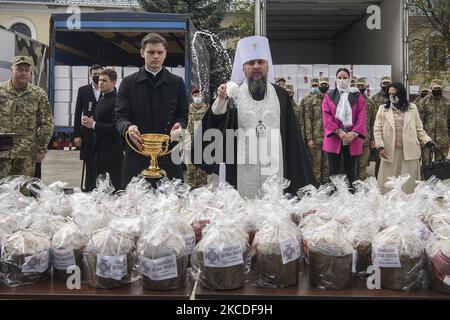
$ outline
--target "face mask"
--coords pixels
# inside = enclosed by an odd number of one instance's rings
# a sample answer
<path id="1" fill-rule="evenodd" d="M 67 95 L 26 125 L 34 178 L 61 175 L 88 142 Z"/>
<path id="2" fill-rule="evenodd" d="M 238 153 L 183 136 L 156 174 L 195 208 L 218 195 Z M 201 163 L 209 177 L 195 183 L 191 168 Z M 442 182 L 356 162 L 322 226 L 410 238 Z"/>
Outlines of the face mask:
<path id="1" fill-rule="evenodd" d="M 359 89 L 360 92 L 363 96 L 365 94 L 366 90 L 366 88 L 362 88 L 364 89 Z"/>
<path id="2" fill-rule="evenodd" d="M 319 88 L 315 87 L 313 87 L 311 91 L 311 93 L 313 93 L 314 94 L 319 92 Z"/>
<path id="3" fill-rule="evenodd" d="M 393 103 L 395 105 L 399 103 L 399 100 L 398 96 L 390 96 L 389 98 L 391 103 Z"/>
<path id="4" fill-rule="evenodd" d="M 388 93 L 387 92 L 388 87 L 386 86 L 382 86 L 381 88 L 384 93 Z"/>
<path id="5" fill-rule="evenodd" d="M 438 97 L 442 96 L 442 90 L 432 90 L 432 93 L 434 97 Z"/>
<path id="6" fill-rule="evenodd" d="M 325 93 L 329 90 L 329 87 L 319 87 L 319 91 L 324 94 Z"/>
<path id="7" fill-rule="evenodd" d="M 337 79 L 336 82 L 337 80 L 337 85 L 338 89 L 343 90 L 347 89 L 348 88 L 350 84 L 350 80 L 348 79 Z"/>
<path id="8" fill-rule="evenodd" d="M 423 92 L 425 93 L 420 93 L 420 97 L 423 98 L 428 95 L 428 92 Z"/>
<path id="9" fill-rule="evenodd" d="M 194 104 L 198 105 L 202 103 L 202 98 L 198 96 L 194 97 L 193 96 L 193 100 Z"/>
<path id="10" fill-rule="evenodd" d="M 99 81 L 99 76 L 93 76 L 92 79 L 95 84 L 98 85 Z"/>

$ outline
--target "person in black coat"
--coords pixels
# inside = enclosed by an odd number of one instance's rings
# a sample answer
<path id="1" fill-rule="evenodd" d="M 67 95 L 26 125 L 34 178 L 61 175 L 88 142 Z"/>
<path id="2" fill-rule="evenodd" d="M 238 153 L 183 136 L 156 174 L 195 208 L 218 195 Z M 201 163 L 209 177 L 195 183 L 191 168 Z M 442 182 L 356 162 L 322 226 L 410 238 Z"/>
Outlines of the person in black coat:
<path id="1" fill-rule="evenodd" d="M 116 104 L 116 91 L 115 86 L 117 79 L 117 72 L 111 69 L 104 69 L 100 76 L 99 85 L 102 95 L 96 108 L 95 113 L 93 118 L 85 117 L 82 120 L 82 125 L 94 131 L 92 156 L 93 154 L 92 169 L 96 176 L 109 173 L 112 183 L 116 190 L 120 190 L 121 186 L 121 181 L 123 158 L 123 140 L 113 124 L 113 117 Z"/>
<path id="2" fill-rule="evenodd" d="M 95 64 L 90 67 L 90 76 L 93 81 L 89 84 L 78 88 L 77 98 L 74 119 L 74 143 L 76 147 L 80 147 L 80 159 L 83 160 L 83 165 L 86 170 L 85 179 L 82 177 L 82 181 L 84 180 L 84 186 L 82 183 L 81 188 L 85 191 L 92 191 L 95 187 L 95 174 L 92 170 L 92 154 L 93 130 L 82 126 L 81 121 L 83 116 L 89 117 L 93 116 L 101 93 L 98 85 L 100 73 L 102 72 L 103 68 L 100 64 Z"/>
<path id="3" fill-rule="evenodd" d="M 141 151 L 143 145 L 139 135 L 147 133 L 157 133 L 170 135 L 174 137 L 179 136 L 182 128 L 186 128 L 188 117 L 188 105 L 184 83 L 181 77 L 172 74 L 162 66 L 167 54 L 167 42 L 160 34 L 150 33 L 142 40 L 140 53 L 145 60 L 145 66 L 141 67 L 139 71 L 123 79 L 118 92 L 114 122 L 117 129 L 123 138 L 127 133 L 132 141 Z M 150 158 L 139 154 L 126 145 L 122 181 L 124 189 L 133 177 L 139 175 L 143 169 L 149 167 Z M 183 175 L 182 164 L 173 162 L 170 154 L 158 159 L 159 167 L 165 170 L 169 179 L 175 178 L 182 179 Z"/>

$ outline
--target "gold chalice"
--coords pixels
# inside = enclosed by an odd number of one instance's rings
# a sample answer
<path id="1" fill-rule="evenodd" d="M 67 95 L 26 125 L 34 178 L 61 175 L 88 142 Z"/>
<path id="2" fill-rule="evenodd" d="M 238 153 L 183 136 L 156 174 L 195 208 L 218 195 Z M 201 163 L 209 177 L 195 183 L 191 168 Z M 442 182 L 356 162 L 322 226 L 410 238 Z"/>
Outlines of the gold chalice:
<path id="1" fill-rule="evenodd" d="M 154 179 L 158 179 L 166 176 L 166 171 L 158 167 L 158 157 L 166 155 L 172 152 L 174 150 L 169 150 L 169 145 L 171 141 L 171 137 L 169 135 L 161 134 L 143 134 L 139 137 L 143 140 L 143 147 L 142 151 L 139 150 L 129 141 L 128 132 L 125 136 L 127 144 L 136 152 L 140 154 L 145 156 L 150 157 L 150 166 L 146 169 L 141 172 L 142 176 L 147 179 L 151 178 Z"/>

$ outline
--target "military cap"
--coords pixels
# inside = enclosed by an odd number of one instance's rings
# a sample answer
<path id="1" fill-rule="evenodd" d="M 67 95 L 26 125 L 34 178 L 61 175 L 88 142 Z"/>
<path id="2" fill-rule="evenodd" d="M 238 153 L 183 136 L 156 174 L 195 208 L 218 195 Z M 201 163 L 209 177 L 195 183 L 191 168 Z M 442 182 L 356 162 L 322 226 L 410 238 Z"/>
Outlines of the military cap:
<path id="1" fill-rule="evenodd" d="M 420 84 L 419 91 L 419 92 L 423 92 L 425 91 L 429 92 L 430 91 L 429 86 L 428 86 L 424 84 L 422 84 L 421 86 Z"/>
<path id="2" fill-rule="evenodd" d="M 312 78 L 311 83 L 311 85 L 317 84 L 318 86 L 319 82 L 319 78 Z"/>
<path id="3" fill-rule="evenodd" d="M 355 76 L 354 80 L 355 78 L 355 84 L 358 85 L 358 84 L 361 85 L 367 85 L 366 77 L 365 79 L 364 77 L 356 78 Z"/>
<path id="4" fill-rule="evenodd" d="M 28 56 L 14 56 L 12 60 L 12 67 L 13 67 L 20 64 L 27 64 L 31 66 L 35 65 L 33 63 L 33 62 L 32 58 Z"/>
<path id="5" fill-rule="evenodd" d="M 293 85 L 289 84 L 288 83 L 285 87 L 288 92 L 294 92 L 294 88 Z"/>
<path id="6" fill-rule="evenodd" d="M 283 81 L 286 82 L 286 79 L 283 77 L 276 77 L 276 81 L 275 82 Z"/>
<path id="7" fill-rule="evenodd" d="M 381 83 L 386 82 L 392 83 L 392 78 L 389 76 L 383 76 L 381 80 Z"/>
<path id="8" fill-rule="evenodd" d="M 323 84 L 324 83 L 329 84 L 329 78 L 327 77 L 320 77 L 318 80 L 319 85 Z"/>
<path id="9" fill-rule="evenodd" d="M 431 88 L 434 89 L 443 89 L 443 81 L 439 79 L 435 79 L 431 81 Z"/>

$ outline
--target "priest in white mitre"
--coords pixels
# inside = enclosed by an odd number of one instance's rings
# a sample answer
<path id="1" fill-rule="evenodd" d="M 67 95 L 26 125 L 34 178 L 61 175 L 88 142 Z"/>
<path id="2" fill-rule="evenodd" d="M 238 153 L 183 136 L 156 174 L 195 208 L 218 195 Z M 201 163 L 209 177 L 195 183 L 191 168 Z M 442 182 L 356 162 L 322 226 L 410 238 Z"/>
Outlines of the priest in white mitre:
<path id="1" fill-rule="evenodd" d="M 191 152 L 191 158 L 194 164 L 211 174 L 219 174 L 220 163 L 225 163 L 226 181 L 236 187 L 242 197 L 255 198 L 266 179 L 274 175 L 288 179 L 291 185 L 284 191 L 295 195 L 299 188 L 315 183 L 314 177 L 303 142 L 299 138 L 299 129 L 290 97 L 285 89 L 274 84 L 273 64 L 268 39 L 261 36 L 251 36 L 238 41 L 230 83 L 220 85 L 217 91 L 217 97 L 213 104 L 207 111 L 194 135 L 194 141 Z M 220 137 L 215 136 L 214 144 L 220 148 L 211 154 L 213 161 L 206 159 L 209 142 L 204 139 L 210 129 L 221 132 Z M 197 146 L 202 146 L 200 154 Z"/>

